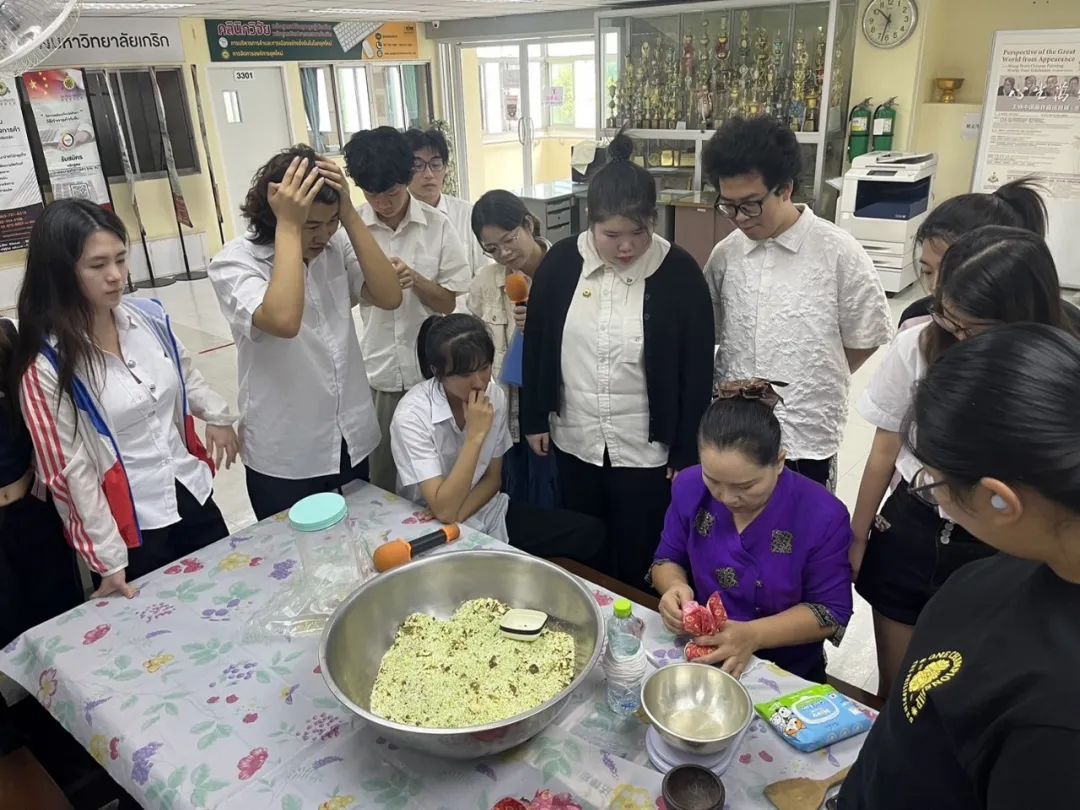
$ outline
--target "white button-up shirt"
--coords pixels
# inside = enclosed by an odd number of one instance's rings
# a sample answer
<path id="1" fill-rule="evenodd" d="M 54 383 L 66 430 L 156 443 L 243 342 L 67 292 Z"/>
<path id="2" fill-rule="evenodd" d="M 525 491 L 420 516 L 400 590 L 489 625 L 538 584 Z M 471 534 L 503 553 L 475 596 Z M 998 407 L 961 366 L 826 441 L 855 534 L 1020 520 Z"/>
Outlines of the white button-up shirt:
<path id="1" fill-rule="evenodd" d="M 245 465 L 265 475 L 296 480 L 339 473 L 343 437 L 353 465 L 367 457 L 380 441 L 380 433 L 373 407 L 363 358 L 351 313 L 351 298 L 359 298 L 364 275 L 346 232 L 337 232 L 322 253 L 306 265 L 305 300 L 300 332 L 293 339 L 277 338 L 254 327 L 253 316 L 265 297 L 273 269 L 274 244 L 259 246 L 243 236 L 228 243 L 212 261 L 208 272 L 237 346 L 241 427 Z"/>
<path id="2" fill-rule="evenodd" d="M 422 276 L 458 295 L 467 292 L 472 276 L 454 227 L 446 216 L 427 204 L 412 198 L 408 212 L 396 229 L 392 229 L 380 220 L 369 204 L 360 208 L 362 219 L 387 257 L 398 258 Z M 396 310 L 384 311 L 362 301 L 361 308 L 364 325 L 361 343 L 371 387 L 379 391 L 394 392 L 409 390 L 421 380 L 416 344 L 420 326 L 434 312 L 422 303 L 413 289 L 403 290 L 403 301 Z"/>
<path id="3" fill-rule="evenodd" d="M 429 379 L 414 387 L 400 400 L 391 424 L 391 445 L 398 476 L 397 494 L 422 505 L 426 505 L 419 484 L 425 481 L 450 476 L 466 440 L 466 431 L 458 427 L 442 386 L 436 379 Z M 495 412 L 493 424 L 482 446 L 472 483 L 474 488 L 495 458 L 500 458 L 513 446 L 507 425 L 507 404 L 505 394 L 493 380 L 488 386 L 487 393 Z M 505 518 L 510 498 L 504 493 L 500 492 L 465 522 L 467 526 L 509 543 Z"/>
<path id="4" fill-rule="evenodd" d="M 475 274 L 478 269 L 490 263 L 491 259 L 483 253 L 478 240 L 475 236 L 472 229 L 472 220 L 473 204 L 463 199 L 442 194 L 436 208 L 449 218 L 462 243 L 462 247 L 468 263 L 471 274 Z"/>
<path id="5" fill-rule="evenodd" d="M 178 426 L 177 402 L 180 395 L 180 380 L 175 364 L 158 339 L 121 307 L 113 311 L 123 358 L 105 352 L 105 368 L 95 392 L 115 437 L 128 479 L 140 528 L 146 530 L 164 528 L 180 521 L 174 482 L 178 481 L 201 503 L 205 503 L 212 491 L 213 481 L 209 467 L 190 453 Z M 227 406 L 222 399 L 217 407 L 226 414 Z"/>
<path id="6" fill-rule="evenodd" d="M 921 346 L 921 341 L 931 322 L 927 321 L 912 327 L 902 329 L 890 346 L 866 389 L 857 402 L 857 411 L 867 421 L 878 428 L 898 434 L 913 403 L 916 383 L 926 375 L 929 367 Z M 902 444 L 895 464 L 896 470 L 910 484 L 923 465 L 906 446 Z"/>
<path id="7" fill-rule="evenodd" d="M 800 205 L 801 215 L 794 225 L 776 238 L 754 242 L 737 229 L 715 247 L 704 269 L 716 310 L 717 344 L 715 376 L 717 382 L 756 376 L 789 383 L 781 392 L 785 403 L 775 411 L 783 429 L 784 445 L 790 459 L 828 459 L 838 451 L 847 417 L 850 372 L 844 349 L 871 349 L 888 343 L 893 331 L 883 285 L 868 255 L 852 236 L 830 222 L 816 217 L 810 209 Z"/>
<path id="8" fill-rule="evenodd" d="M 644 354 L 644 321 L 645 281 L 658 270 L 670 250 L 670 243 L 655 234 L 647 251 L 630 266 L 617 268 L 605 263 L 596 251 L 591 230 L 578 236 L 578 250 L 583 259 L 582 271 L 568 311 L 563 333 L 561 359 L 563 404 L 560 413 L 551 415 L 551 437 L 560 449 L 590 464 L 602 467 L 605 448 L 614 467 L 656 468 L 668 464 L 668 446 L 649 441 L 649 407 Z"/>

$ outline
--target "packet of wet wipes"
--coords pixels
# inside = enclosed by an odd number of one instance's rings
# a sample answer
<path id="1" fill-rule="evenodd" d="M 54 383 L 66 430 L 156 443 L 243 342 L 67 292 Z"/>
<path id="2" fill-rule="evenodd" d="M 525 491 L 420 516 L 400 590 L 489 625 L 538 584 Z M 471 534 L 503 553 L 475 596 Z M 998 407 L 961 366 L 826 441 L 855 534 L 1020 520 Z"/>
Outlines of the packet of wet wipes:
<path id="1" fill-rule="evenodd" d="M 772 701 L 755 705 L 756 712 L 772 726 L 785 742 L 802 752 L 811 752 L 869 730 L 876 716 L 871 710 L 863 708 L 827 685 L 815 685 Z"/>

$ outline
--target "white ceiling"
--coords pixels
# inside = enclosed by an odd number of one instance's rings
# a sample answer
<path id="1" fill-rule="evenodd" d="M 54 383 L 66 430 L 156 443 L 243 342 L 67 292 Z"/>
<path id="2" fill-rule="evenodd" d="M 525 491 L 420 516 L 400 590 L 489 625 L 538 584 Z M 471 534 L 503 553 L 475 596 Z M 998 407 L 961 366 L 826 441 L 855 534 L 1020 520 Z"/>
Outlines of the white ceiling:
<path id="1" fill-rule="evenodd" d="M 611 0 L 156 0 L 160 3 L 189 3 L 193 5 L 175 9 L 153 9 L 154 0 L 146 0 L 146 9 L 132 8 L 139 0 L 126 0 L 124 9 L 111 12 L 100 8 L 108 0 L 95 0 L 92 10 L 83 10 L 84 15 L 100 16 L 115 15 L 121 16 L 200 17 L 210 18 L 317 19 L 384 21 L 396 20 L 425 21 L 461 19 L 506 15 L 600 8 L 610 4 Z"/>

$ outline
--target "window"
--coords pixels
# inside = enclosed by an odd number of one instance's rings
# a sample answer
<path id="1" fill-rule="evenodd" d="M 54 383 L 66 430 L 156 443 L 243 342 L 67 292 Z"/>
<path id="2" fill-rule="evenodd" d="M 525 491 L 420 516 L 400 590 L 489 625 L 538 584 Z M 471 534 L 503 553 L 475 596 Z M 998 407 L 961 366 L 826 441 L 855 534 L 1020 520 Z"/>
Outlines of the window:
<path id="1" fill-rule="evenodd" d="M 543 129 L 594 130 L 596 125 L 596 71 L 593 40 L 576 40 L 549 43 L 541 47 L 545 52 L 541 58 L 542 90 L 542 104 L 539 108 Z"/>
<path id="2" fill-rule="evenodd" d="M 307 125 L 308 144 L 319 153 L 339 151 L 341 147 L 340 130 L 338 124 L 336 97 L 333 72 L 329 66 L 300 67 L 300 72 Z"/>
<path id="3" fill-rule="evenodd" d="M 528 45 L 529 109 L 537 135 L 550 130 L 596 130 L 596 71 L 594 45 L 590 38 Z M 518 118 L 523 114 L 520 108 L 521 94 L 519 46 L 479 46 L 476 51 L 480 66 L 481 102 L 485 135 L 497 137 L 517 133 Z"/>
<path id="4" fill-rule="evenodd" d="M 401 129 L 412 127 L 426 127 L 432 120 L 430 73 L 428 64 L 322 64 L 301 66 L 301 81 L 308 135 L 312 146 L 316 151 L 328 153 L 340 152 L 344 142 L 356 131 L 386 125 Z"/>
<path id="5" fill-rule="evenodd" d="M 149 69 L 131 69 L 110 72 L 87 70 L 86 77 L 91 113 L 96 127 L 103 170 L 109 181 L 122 182 L 125 178 L 120 152 L 119 127 L 123 126 L 123 132 L 132 168 L 137 178 L 164 174 L 166 169 L 161 132 Z M 157 69 L 156 73 L 165 111 L 165 122 L 172 146 L 177 169 L 180 174 L 199 172 L 199 166 L 181 69 Z M 110 94 L 114 97 L 121 120 L 115 118 Z"/>
<path id="6" fill-rule="evenodd" d="M 481 71 L 481 103 L 484 133 L 489 136 L 500 136 L 510 133 L 516 133 L 520 116 L 521 88 L 520 65 L 517 45 L 509 46 L 483 46 L 476 49 Z"/>

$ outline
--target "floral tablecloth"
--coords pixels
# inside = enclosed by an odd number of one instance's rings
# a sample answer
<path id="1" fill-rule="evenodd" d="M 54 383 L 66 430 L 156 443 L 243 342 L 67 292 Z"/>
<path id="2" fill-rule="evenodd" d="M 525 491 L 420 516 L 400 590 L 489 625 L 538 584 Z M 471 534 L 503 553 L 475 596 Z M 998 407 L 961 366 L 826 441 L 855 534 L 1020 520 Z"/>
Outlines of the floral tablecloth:
<path id="1" fill-rule="evenodd" d="M 284 516 L 280 514 L 142 579 L 140 594 L 133 600 L 115 598 L 87 603 L 26 633 L 0 652 L 0 670 L 29 690 L 131 795 L 148 808 L 272 808 L 276 810 L 348 810 L 354 808 L 397 810 L 488 810 L 502 797 L 531 797 L 540 789 L 571 793 L 583 808 L 657 809 L 661 775 L 650 767 L 644 745 L 645 726 L 636 718 L 621 718 L 608 711 L 599 667 L 573 696 L 555 724 L 532 741 L 501 756 L 478 762 L 445 762 L 398 749 L 341 706 L 325 686 L 318 665 L 318 635 L 297 641 L 245 642 L 244 622 L 299 573 L 299 558 Z M 724 777 L 730 808 L 769 807 L 761 792 L 767 783 L 791 776 L 825 777 L 854 760 L 863 738 L 855 738 L 808 756 L 788 747 L 762 720 L 754 720 L 737 759 Z M 348 494 L 350 516 L 377 538 L 423 534 L 431 518 L 414 505 L 365 484 Z M 806 686 L 805 681 L 760 660 L 742 678 L 756 703 Z M 654 612 L 638 608 L 646 623 L 650 658 L 658 663 L 680 654 Z M 469 548 L 502 545 L 482 534 L 470 533 L 440 553 L 466 553 Z M 595 587 L 596 599 L 606 607 L 613 594 Z"/>

